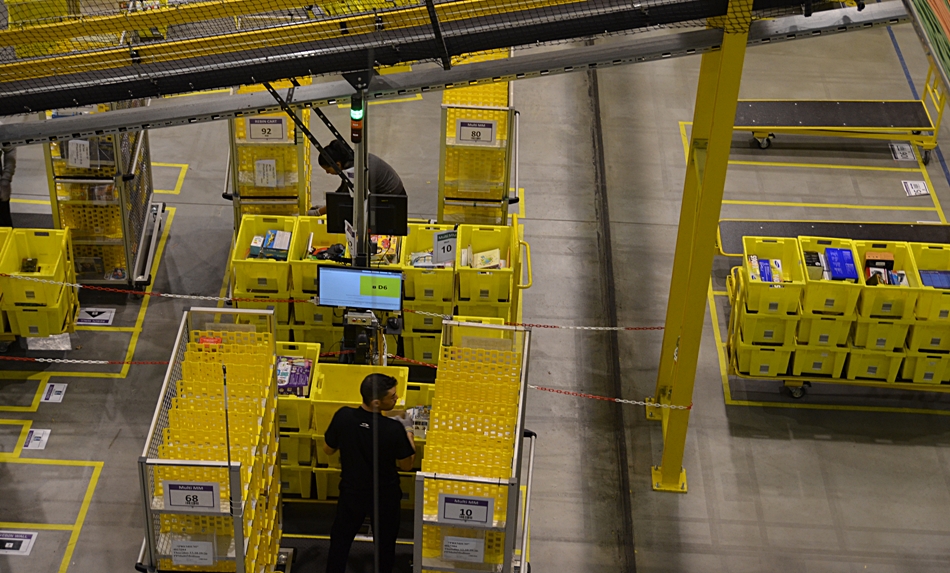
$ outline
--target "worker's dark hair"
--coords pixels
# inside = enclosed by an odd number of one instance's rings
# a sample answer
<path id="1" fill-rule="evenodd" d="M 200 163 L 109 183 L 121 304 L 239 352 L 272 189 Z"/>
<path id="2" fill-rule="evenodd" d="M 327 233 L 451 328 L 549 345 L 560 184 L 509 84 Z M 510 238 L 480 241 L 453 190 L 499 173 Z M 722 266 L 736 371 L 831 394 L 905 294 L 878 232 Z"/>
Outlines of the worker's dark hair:
<path id="1" fill-rule="evenodd" d="M 339 163 L 345 168 L 353 162 L 354 158 L 353 150 L 344 142 L 338 139 L 334 139 L 331 143 L 327 145 L 324 149 L 333 161 Z M 326 168 L 331 167 L 330 163 L 326 159 L 323 154 L 318 154 L 318 162 L 321 167 Z"/>
<path id="2" fill-rule="evenodd" d="M 360 387 L 360 391 L 364 405 L 370 405 L 373 400 L 380 400 L 386 396 L 390 388 L 396 387 L 397 381 L 394 377 L 382 374 L 376 373 L 367 376 L 362 382 Z"/>

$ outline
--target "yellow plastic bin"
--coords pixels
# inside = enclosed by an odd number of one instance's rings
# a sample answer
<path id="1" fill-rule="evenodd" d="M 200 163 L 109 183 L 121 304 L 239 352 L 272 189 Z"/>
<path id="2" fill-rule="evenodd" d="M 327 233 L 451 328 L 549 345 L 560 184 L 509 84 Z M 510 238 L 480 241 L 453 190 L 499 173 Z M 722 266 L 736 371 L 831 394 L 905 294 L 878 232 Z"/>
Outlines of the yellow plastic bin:
<path id="1" fill-rule="evenodd" d="M 862 277 L 859 272 L 856 282 L 836 280 L 810 279 L 806 268 L 803 274 L 805 282 L 803 294 L 802 306 L 804 312 L 832 314 L 849 316 L 854 313 L 863 283 Z M 811 251 L 823 254 L 826 248 L 846 249 L 850 251 L 856 264 L 858 255 L 851 240 L 832 238 L 801 236 L 798 239 L 801 261 L 805 261 L 804 252 Z"/>
<path id="2" fill-rule="evenodd" d="M 912 317 L 915 311 L 916 300 L 920 289 L 919 275 L 908 243 L 897 242 L 855 241 L 854 247 L 858 254 L 858 264 L 862 277 L 865 273 L 865 258 L 868 252 L 891 253 L 894 259 L 894 271 L 904 271 L 909 286 L 876 285 L 863 287 L 858 304 L 858 313 L 865 318 L 889 318 L 908 319 Z"/>
<path id="3" fill-rule="evenodd" d="M 277 403 L 278 425 L 281 430 L 294 430 L 305 431 L 311 429 L 311 412 L 312 406 L 309 394 L 313 388 L 313 380 L 318 377 L 321 345 L 316 343 L 277 342 L 276 351 L 277 356 L 303 357 L 312 360 L 310 387 L 307 397 L 292 395 L 278 395 Z"/>
<path id="4" fill-rule="evenodd" d="M 458 303 L 497 303 L 510 300 L 513 287 L 512 256 L 519 256 L 518 249 L 512 249 L 513 235 L 517 233 L 517 229 L 505 226 L 462 225 L 458 226 L 457 248 L 455 266 L 458 279 Z M 499 259 L 504 261 L 504 268 L 494 269 L 477 269 L 470 266 L 472 262 L 467 260 L 465 265 L 461 264 L 470 246 L 473 259 L 477 254 L 498 250 Z"/>
<path id="5" fill-rule="evenodd" d="M 441 342 L 441 333 L 436 334 L 404 334 L 402 337 L 404 346 L 405 358 L 430 364 L 438 364 L 440 354 Z"/>
<path id="6" fill-rule="evenodd" d="M 843 316 L 803 313 L 799 322 L 797 340 L 799 344 L 814 346 L 846 346 L 856 314 Z"/>
<path id="7" fill-rule="evenodd" d="M 787 373 L 791 356 L 795 346 L 769 346 L 755 345 L 742 339 L 741 332 L 736 343 L 736 365 L 738 372 L 745 375 L 769 377 L 782 376 Z"/>
<path id="8" fill-rule="evenodd" d="M 13 229 L 4 243 L 2 258 L 0 262 L 0 272 L 12 276 L 8 277 L 0 277 L 0 289 L 3 293 L 3 304 L 9 309 L 13 306 L 56 306 L 59 302 L 64 285 L 58 284 L 50 284 L 14 278 L 20 276 L 58 282 L 62 282 L 66 280 L 72 257 L 69 230 Z M 22 272 L 24 259 L 36 259 L 36 272 Z"/>
<path id="9" fill-rule="evenodd" d="M 312 471 L 315 479 L 317 492 L 316 493 L 316 498 L 322 501 L 331 498 L 338 498 L 340 494 L 339 486 L 340 484 L 341 471 L 339 468 L 325 467 L 315 467 Z"/>
<path id="10" fill-rule="evenodd" d="M 939 384 L 950 376 L 950 354 L 932 354 L 913 352 L 908 352 L 903 363 L 900 376 L 903 381 L 910 381 L 914 383 L 929 384 Z"/>
<path id="11" fill-rule="evenodd" d="M 747 311 L 743 305 L 739 305 L 739 323 L 742 331 L 745 335 L 748 342 L 755 344 L 763 344 L 784 346 L 794 344 L 799 319 L 799 315 L 760 313 L 752 313 Z"/>
<path id="12" fill-rule="evenodd" d="M 792 371 L 795 376 L 819 375 L 834 378 L 840 378 L 850 349 L 835 346 L 819 347 L 800 345 L 795 348 Z"/>
<path id="13" fill-rule="evenodd" d="M 331 456 L 327 456 L 323 448 L 325 444 L 325 436 L 321 433 L 319 434 L 314 434 L 313 436 L 315 444 L 315 457 L 318 465 L 334 468 L 340 468 L 340 455 L 338 451 Z"/>
<path id="14" fill-rule="evenodd" d="M 307 432 L 299 432 L 295 433 L 281 433 L 279 437 L 279 443 L 280 463 L 292 465 L 310 465 L 312 461 L 312 456 L 313 438 L 311 433 Z"/>
<path id="15" fill-rule="evenodd" d="M 942 320 L 950 320 L 950 289 L 941 289 L 924 285 L 922 279 L 918 295 L 915 310 L 916 319 L 933 321 Z M 950 245 L 942 244 L 910 243 L 910 248 L 919 273 L 926 271 L 950 271 Z"/>
<path id="16" fill-rule="evenodd" d="M 274 311 L 275 320 L 281 324 L 288 324 L 290 320 L 290 313 L 291 303 L 286 302 L 291 299 L 291 294 L 287 292 L 270 293 L 266 294 L 244 291 L 235 289 L 232 294 L 234 302 L 234 306 L 239 309 L 268 310 Z"/>
<path id="17" fill-rule="evenodd" d="M 404 406 L 408 376 L 408 367 L 400 367 L 339 364 L 321 364 L 319 378 L 315 381 L 311 396 L 313 407 L 313 428 L 319 435 L 325 431 L 337 410 L 344 406 L 358 407 L 362 402 L 359 385 L 367 375 L 374 373 L 386 374 L 397 379 L 396 393 L 399 396 L 396 407 L 400 408 Z"/>
<path id="18" fill-rule="evenodd" d="M 917 321 L 910 328 L 910 333 L 908 339 L 908 349 L 912 352 L 946 352 L 950 351 L 950 322 L 944 321 Z"/>
<path id="19" fill-rule="evenodd" d="M 330 327 L 335 325 L 342 326 L 343 320 L 344 309 L 336 307 L 322 306 L 309 302 L 293 302 L 294 322 L 312 326 L 317 326 Z M 291 296 L 296 300 L 308 299 L 313 295 L 309 293 L 302 293 L 298 291 L 294 291 Z"/>
<path id="20" fill-rule="evenodd" d="M 451 266 L 447 268 L 427 268 L 413 266 L 413 260 L 420 258 L 421 254 L 434 251 L 434 235 L 438 232 L 452 230 L 453 225 L 438 225 L 408 224 L 409 233 L 402 244 L 400 264 L 404 271 L 405 278 L 404 285 L 405 299 L 417 302 L 424 302 L 441 304 L 446 303 L 451 303 L 454 297 L 455 287 L 455 269 Z"/>
<path id="21" fill-rule="evenodd" d="M 469 303 L 459 302 L 457 305 L 457 314 L 463 316 L 500 319 L 506 322 L 510 321 L 511 303 L 499 303 L 495 304 L 487 303 Z"/>
<path id="22" fill-rule="evenodd" d="M 291 217 L 260 215 L 245 215 L 242 219 L 232 255 L 233 286 L 235 290 L 274 293 L 291 291 L 291 266 L 288 260 L 281 261 L 269 259 L 248 258 L 252 240 L 256 236 L 265 236 L 268 230 L 284 231 L 294 233 L 297 218 Z M 294 236 L 290 239 L 292 247 Z"/>
<path id="23" fill-rule="evenodd" d="M 445 316 L 452 316 L 455 307 L 450 303 L 443 303 L 429 304 L 412 301 L 405 301 L 403 316 L 403 327 L 405 331 L 413 333 L 420 332 L 441 332 L 443 318 L 439 316 L 431 316 L 434 314 Z"/>
<path id="24" fill-rule="evenodd" d="M 882 351 L 851 348 L 846 368 L 846 376 L 848 380 L 863 379 L 883 380 L 887 382 L 895 382 L 905 355 L 904 351 Z"/>
<path id="25" fill-rule="evenodd" d="M 743 238 L 745 279 L 748 309 L 753 312 L 760 312 L 793 314 L 799 311 L 801 297 L 805 284 L 797 238 L 775 238 L 747 236 Z M 753 269 L 749 259 L 753 254 L 760 260 L 776 260 L 781 261 L 784 282 L 764 282 L 759 278 L 760 274 L 758 266 Z"/>
<path id="26" fill-rule="evenodd" d="M 280 469 L 280 481 L 281 485 L 280 490 L 282 495 L 291 494 L 299 495 L 303 498 L 308 499 L 312 497 L 312 480 L 313 468 L 309 466 L 287 465 L 281 464 Z"/>
<path id="27" fill-rule="evenodd" d="M 878 350 L 889 350 L 902 349 L 905 345 L 906 337 L 913 321 L 870 319 L 859 316 L 855 322 L 853 341 L 854 347 Z"/>
<path id="28" fill-rule="evenodd" d="M 295 342 L 317 343 L 321 345 L 321 353 L 324 354 L 340 350 L 343 333 L 343 327 L 317 327 L 296 325 L 292 327 L 292 335 Z"/>
<path id="29" fill-rule="evenodd" d="M 324 265 L 341 266 L 333 261 L 311 260 L 306 258 L 306 253 L 309 246 L 316 248 L 325 248 L 335 244 L 341 244 L 345 247 L 347 243 L 345 234 L 328 233 L 325 216 L 319 217 L 297 217 L 297 223 L 288 258 L 290 262 L 293 283 L 292 290 L 296 293 L 309 294 L 308 298 L 318 293 L 318 267 Z"/>
<path id="30" fill-rule="evenodd" d="M 78 301 L 73 288 L 63 288 L 56 305 L 39 307 L 10 307 L 6 311 L 12 333 L 23 337 L 46 337 L 74 331 L 79 308 Z"/>

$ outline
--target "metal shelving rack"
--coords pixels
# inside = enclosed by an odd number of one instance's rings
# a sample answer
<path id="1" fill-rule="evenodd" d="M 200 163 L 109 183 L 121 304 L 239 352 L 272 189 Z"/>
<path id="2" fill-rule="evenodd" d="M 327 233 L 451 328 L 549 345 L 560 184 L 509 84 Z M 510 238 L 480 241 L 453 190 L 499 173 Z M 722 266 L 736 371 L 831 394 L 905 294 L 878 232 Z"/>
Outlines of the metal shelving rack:
<path id="1" fill-rule="evenodd" d="M 63 139 L 44 146 L 54 228 L 72 228 L 74 257 L 78 282 L 86 284 L 126 284 L 132 287 L 143 287 L 151 284 L 151 270 L 157 244 L 164 222 L 165 204 L 152 202 L 153 188 L 148 132 L 143 130 L 75 139 Z M 146 100 L 133 100 L 115 104 L 99 106 L 90 113 L 147 106 Z M 83 145 L 72 148 L 75 155 L 71 161 L 69 149 L 74 141 L 83 141 Z M 78 111 L 61 115 L 66 117 L 84 113 Z"/>

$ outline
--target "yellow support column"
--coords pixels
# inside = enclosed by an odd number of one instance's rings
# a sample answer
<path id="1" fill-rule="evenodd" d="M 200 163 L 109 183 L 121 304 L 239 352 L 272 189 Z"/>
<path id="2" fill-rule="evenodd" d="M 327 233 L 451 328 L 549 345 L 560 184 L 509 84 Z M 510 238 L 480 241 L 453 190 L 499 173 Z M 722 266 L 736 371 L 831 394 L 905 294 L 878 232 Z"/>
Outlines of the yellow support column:
<path id="1" fill-rule="evenodd" d="M 712 268 L 716 235 L 731 144 L 732 134 L 751 15 L 752 0 L 731 0 L 726 17 L 709 19 L 709 26 L 725 29 L 721 50 L 703 55 L 696 102 L 668 307 L 654 402 L 658 405 L 647 407 L 648 418 L 662 420 L 664 442 L 661 464 L 652 468 L 653 490 L 686 493 L 686 472 L 682 465 L 695 376 L 705 316 L 707 287 Z"/>

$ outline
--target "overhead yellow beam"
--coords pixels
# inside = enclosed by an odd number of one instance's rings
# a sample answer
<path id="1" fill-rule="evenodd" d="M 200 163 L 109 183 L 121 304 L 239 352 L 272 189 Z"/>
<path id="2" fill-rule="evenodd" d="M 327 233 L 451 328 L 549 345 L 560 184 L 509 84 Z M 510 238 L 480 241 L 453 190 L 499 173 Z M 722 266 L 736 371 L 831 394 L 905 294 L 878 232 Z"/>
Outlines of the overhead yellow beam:
<path id="1" fill-rule="evenodd" d="M 0 66 L 0 82 L 11 82 L 156 63 L 287 45 L 306 41 L 312 42 L 372 32 L 377 29 L 376 15 L 369 13 L 291 25 L 180 41 L 145 44 L 135 47 L 135 60 L 127 47 L 68 55 L 59 55 L 16 62 Z M 435 5 L 441 23 L 497 15 L 580 2 L 575 0 L 463 0 L 462 1 Z M 425 6 L 392 11 L 381 14 L 383 27 L 388 30 L 431 25 Z M 141 22 L 126 29 L 143 29 Z M 29 30 L 46 29 L 38 26 Z"/>
<path id="2" fill-rule="evenodd" d="M 266 7 L 261 0 L 222 0 L 217 2 L 185 4 L 174 7 L 101 16 L 82 16 L 72 20 L 34 25 L 11 24 L 11 28 L 0 31 L 0 46 L 12 46 L 39 41 L 39 34 L 47 41 L 107 34 L 120 34 L 125 31 L 138 30 L 199 22 L 203 21 L 303 7 L 314 3 L 303 0 L 268 0 Z"/>

